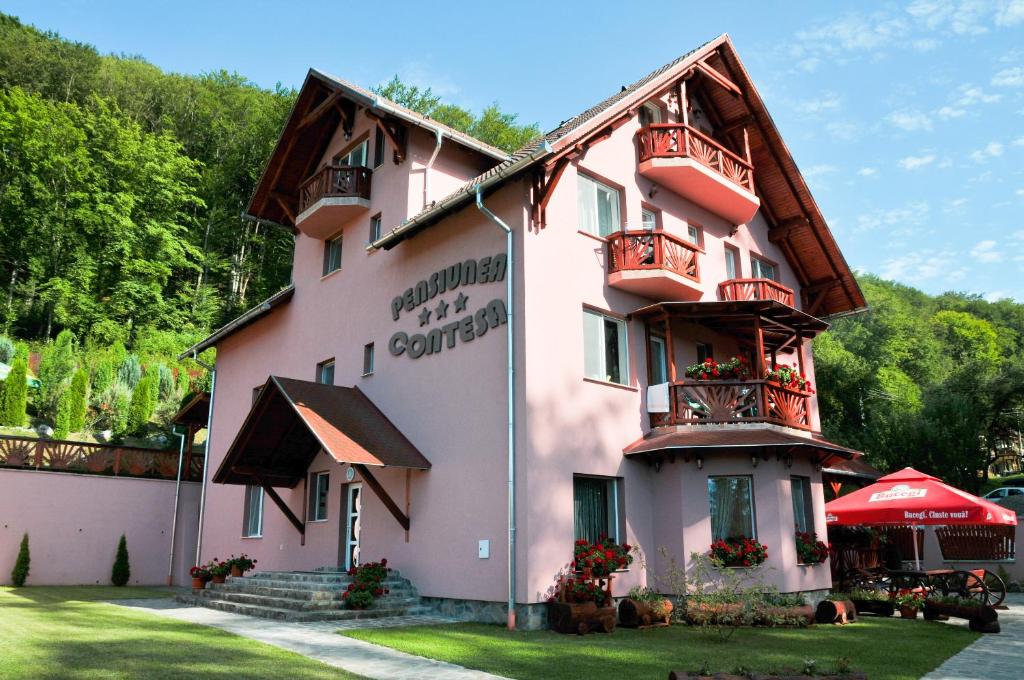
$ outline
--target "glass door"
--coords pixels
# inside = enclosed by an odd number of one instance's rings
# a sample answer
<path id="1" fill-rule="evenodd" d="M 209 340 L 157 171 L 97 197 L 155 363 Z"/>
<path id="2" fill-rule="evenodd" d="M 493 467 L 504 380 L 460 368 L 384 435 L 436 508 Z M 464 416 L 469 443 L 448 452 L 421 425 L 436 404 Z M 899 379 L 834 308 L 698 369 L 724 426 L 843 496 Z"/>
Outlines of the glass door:
<path id="1" fill-rule="evenodd" d="M 343 566 L 346 570 L 354 566 L 358 566 L 360 562 L 360 526 L 361 504 L 361 491 L 362 485 L 358 483 L 349 484 L 345 496 L 345 524 L 343 548 Z"/>

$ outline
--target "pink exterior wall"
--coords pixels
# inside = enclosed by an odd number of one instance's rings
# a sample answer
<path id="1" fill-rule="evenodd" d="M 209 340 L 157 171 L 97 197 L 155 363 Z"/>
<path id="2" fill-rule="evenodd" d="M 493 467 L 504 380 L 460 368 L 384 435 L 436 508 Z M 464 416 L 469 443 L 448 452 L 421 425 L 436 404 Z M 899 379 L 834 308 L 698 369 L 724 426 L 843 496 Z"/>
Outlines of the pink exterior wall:
<path id="1" fill-rule="evenodd" d="M 129 555 L 132 585 L 166 585 L 175 489 L 175 481 L 109 477 L 64 473 L 0 469 L 0 585 L 9 583 L 23 533 L 29 533 L 31 561 L 28 585 L 108 585 L 119 537 L 125 533 Z M 174 583 L 181 586 L 189 582 L 188 570 L 194 562 L 200 485 L 186 481 L 181 486 L 174 564 Z"/>

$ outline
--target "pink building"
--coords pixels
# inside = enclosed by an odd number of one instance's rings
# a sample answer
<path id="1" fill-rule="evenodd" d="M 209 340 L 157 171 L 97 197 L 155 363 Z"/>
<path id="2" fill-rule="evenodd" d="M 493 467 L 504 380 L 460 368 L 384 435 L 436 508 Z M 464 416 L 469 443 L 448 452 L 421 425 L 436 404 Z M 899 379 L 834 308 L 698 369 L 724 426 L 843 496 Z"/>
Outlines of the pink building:
<path id="1" fill-rule="evenodd" d="M 830 586 L 828 565 L 798 565 L 794 527 L 825 535 L 821 470 L 828 462 L 858 454 L 821 438 L 816 396 L 770 379 L 772 367 L 795 365 L 814 381 L 810 340 L 828 327 L 823 318 L 861 310 L 865 300 L 792 158 L 727 36 L 719 37 L 642 78 L 511 156 L 328 74 L 311 70 L 249 207 L 252 216 L 295 233 L 292 285 L 187 351 L 218 350 L 202 541 L 203 558 L 245 551 L 267 569 L 305 570 L 385 557 L 437 605 L 500 621 L 512 599 L 521 625 L 538 625 L 552 578 L 570 560 L 573 540 L 608 534 L 638 547 L 647 558 L 617 576 L 615 594 L 654 580 L 664 568 L 660 548 L 683 564 L 718 538 L 753 536 L 769 548 L 768 579 L 783 592 L 822 592 Z M 746 361 L 747 379 L 687 377 L 687 367 L 709 358 Z"/>

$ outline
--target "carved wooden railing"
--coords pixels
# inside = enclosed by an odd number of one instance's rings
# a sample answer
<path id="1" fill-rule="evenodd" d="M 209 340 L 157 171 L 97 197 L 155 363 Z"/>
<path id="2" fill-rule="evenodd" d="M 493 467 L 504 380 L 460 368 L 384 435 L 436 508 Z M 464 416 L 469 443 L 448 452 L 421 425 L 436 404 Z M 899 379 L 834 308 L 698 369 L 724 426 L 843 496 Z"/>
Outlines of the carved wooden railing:
<path id="1" fill-rule="evenodd" d="M 639 230 L 625 230 L 608 235 L 608 273 L 626 270 L 648 270 L 653 269 L 668 270 L 699 283 L 699 247 L 663 231 Z"/>
<path id="2" fill-rule="evenodd" d="M 351 197 L 369 199 L 371 187 L 372 170 L 368 168 L 359 166 L 345 166 L 329 165 L 324 167 L 300 184 L 299 211 L 303 212 L 322 198 L 331 197 Z"/>
<path id="3" fill-rule="evenodd" d="M 1013 560 L 1015 555 L 1015 526 L 951 526 L 939 527 L 936 532 L 943 558 L 947 561 L 970 561 Z"/>
<path id="4" fill-rule="evenodd" d="M 655 158 L 692 158 L 749 192 L 754 193 L 753 167 L 749 159 L 745 159 L 727 149 L 710 137 L 687 125 L 679 123 L 671 124 L 653 124 L 642 128 L 638 131 L 640 163 Z"/>
<path id="5" fill-rule="evenodd" d="M 794 307 L 794 294 L 793 290 L 770 279 L 758 278 L 750 279 L 730 279 L 719 284 L 719 296 L 723 301 L 774 300 L 791 307 Z"/>
<path id="6" fill-rule="evenodd" d="M 29 469 L 115 476 L 175 479 L 177 475 L 178 450 L 159 450 L 58 440 L 30 439 L 0 434 L 0 468 Z M 183 470 L 183 479 L 197 481 L 202 479 L 202 456 L 193 455 Z"/>
<path id="7" fill-rule="evenodd" d="M 811 394 L 779 385 L 768 380 L 720 380 L 700 381 L 687 379 L 669 385 L 669 413 L 650 413 L 652 426 L 754 423 L 771 423 L 806 430 L 811 430 L 809 410 Z"/>

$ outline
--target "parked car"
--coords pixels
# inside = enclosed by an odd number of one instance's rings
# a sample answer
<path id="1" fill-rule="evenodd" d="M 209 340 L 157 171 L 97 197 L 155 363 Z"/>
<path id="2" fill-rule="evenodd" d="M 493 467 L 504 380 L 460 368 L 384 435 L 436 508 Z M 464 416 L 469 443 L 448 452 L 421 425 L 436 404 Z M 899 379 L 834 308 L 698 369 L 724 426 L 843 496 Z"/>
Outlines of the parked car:
<path id="1" fill-rule="evenodd" d="M 1024 496 L 1024 487 L 1007 486 L 995 489 L 984 495 L 983 498 L 994 501 L 1010 497 L 1011 496 Z"/>

